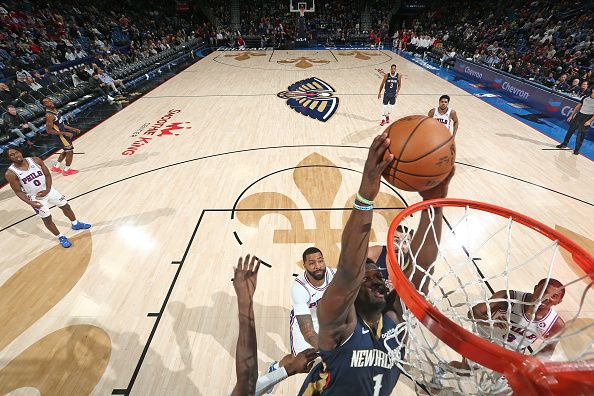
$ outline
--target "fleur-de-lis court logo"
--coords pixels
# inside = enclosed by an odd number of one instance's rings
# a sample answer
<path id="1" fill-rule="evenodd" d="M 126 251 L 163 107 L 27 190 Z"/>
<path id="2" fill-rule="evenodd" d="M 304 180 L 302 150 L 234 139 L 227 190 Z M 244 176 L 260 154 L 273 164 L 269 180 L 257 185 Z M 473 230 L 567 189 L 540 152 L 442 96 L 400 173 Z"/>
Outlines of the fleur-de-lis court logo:
<path id="1" fill-rule="evenodd" d="M 367 60 L 371 59 L 371 57 L 383 55 L 380 53 L 376 52 L 362 51 L 356 50 L 354 51 L 338 53 L 339 56 L 354 56 L 354 58 L 362 60 Z"/>
<path id="2" fill-rule="evenodd" d="M 300 197 L 293 198 L 280 192 L 258 192 L 245 197 L 237 204 L 237 219 L 245 225 L 257 228 L 266 223 L 260 221 L 265 217 L 272 214 L 282 215 L 290 222 L 290 229 L 273 229 L 273 244 L 305 244 L 318 247 L 323 253 L 328 265 L 333 267 L 337 265 L 340 251 L 339 246 L 344 226 L 348 219 L 355 197 L 352 192 L 346 193 L 343 189 L 343 172 L 353 172 L 346 170 L 342 171 L 326 157 L 314 152 L 299 162 L 292 172 L 293 182 L 310 207 L 300 209 L 298 203 L 304 200 Z M 386 228 L 400 210 L 404 207 L 404 203 L 396 195 L 380 192 L 376 198 L 374 214 L 384 217 L 386 221 Z M 315 228 L 306 228 L 305 221 L 307 211 L 311 211 L 315 220 Z M 383 244 L 386 242 L 377 240 L 373 229 L 370 236 L 370 242 Z M 360 173 L 353 173 L 358 179 Z M 297 263 L 302 266 L 300 259 Z M 336 224 L 343 224 L 338 228 Z M 340 202 L 337 208 L 336 201 Z"/>
<path id="3" fill-rule="evenodd" d="M 105 330 L 93 324 L 84 323 L 84 319 L 79 317 L 76 324 L 56 323 L 57 329 L 36 339 L 31 338 L 35 332 L 26 335 L 32 342 L 15 356 L 2 358 L 5 364 L 0 370 L 0 395 L 4 395 L 25 387 L 37 389 L 40 395 L 87 395 L 91 393 L 103 375 L 110 359 L 112 347 L 110 336 Z M 76 236 L 72 240 L 76 245 L 76 249 L 63 249 L 58 245 L 42 253 L 23 266 L 0 286 L 0 322 L 2 326 L 0 333 L 0 352 L 28 331 L 62 301 L 83 277 L 90 261 L 92 250 L 92 240 L 91 233 L 87 231 Z"/>
<path id="4" fill-rule="evenodd" d="M 244 51 L 245 52 L 241 52 L 230 54 L 225 55 L 225 57 L 233 57 L 235 60 L 240 61 L 244 61 L 250 59 L 252 58 L 250 57 L 256 57 L 265 56 L 266 54 L 262 52 Z"/>
<path id="5" fill-rule="evenodd" d="M 282 64 L 294 64 L 294 66 L 303 69 L 309 68 L 317 64 L 327 64 L 331 62 L 325 59 L 321 59 L 306 57 L 298 57 L 296 58 L 291 58 L 277 61 L 277 63 Z"/>
<path id="6" fill-rule="evenodd" d="M 286 99 L 286 104 L 295 111 L 299 113 L 323 122 L 329 120 L 336 111 L 339 103 L 339 98 L 334 96 L 335 90 L 327 83 L 316 77 L 312 77 L 307 79 L 299 81 L 289 86 L 287 91 L 278 92 L 277 96 L 282 99 Z"/>

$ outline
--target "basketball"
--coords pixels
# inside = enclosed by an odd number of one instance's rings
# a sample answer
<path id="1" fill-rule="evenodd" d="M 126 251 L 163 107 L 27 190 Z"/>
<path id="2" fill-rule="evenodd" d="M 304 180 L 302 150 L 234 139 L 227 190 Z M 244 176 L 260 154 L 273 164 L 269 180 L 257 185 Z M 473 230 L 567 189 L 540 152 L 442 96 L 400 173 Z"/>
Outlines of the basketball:
<path id="1" fill-rule="evenodd" d="M 397 188 L 409 191 L 425 191 L 435 186 L 444 180 L 451 172 L 455 159 L 455 144 L 451 132 L 441 123 L 437 120 L 424 115 L 412 115 L 400 119 L 391 124 L 386 130 L 390 140 L 390 144 L 384 155 L 385 159 L 390 153 L 394 155 L 394 161 L 389 164 L 383 174 L 386 181 Z"/>

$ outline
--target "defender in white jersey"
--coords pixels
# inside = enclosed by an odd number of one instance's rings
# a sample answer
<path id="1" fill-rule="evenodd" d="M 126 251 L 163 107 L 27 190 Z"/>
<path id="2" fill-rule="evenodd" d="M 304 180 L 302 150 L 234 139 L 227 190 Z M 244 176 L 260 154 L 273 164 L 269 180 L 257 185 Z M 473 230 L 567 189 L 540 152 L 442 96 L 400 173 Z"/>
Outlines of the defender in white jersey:
<path id="1" fill-rule="evenodd" d="M 523 352 L 537 340 L 542 340 L 547 344 L 535 355 L 542 360 L 548 360 L 554 352 L 558 340 L 545 341 L 564 329 L 565 324 L 563 320 L 552 307 L 562 302 L 565 290 L 561 282 L 555 279 L 545 279 L 538 281 L 532 293 L 510 290 L 509 293 L 505 290 L 498 291 L 491 296 L 489 306 L 485 303 L 476 304 L 469 313 L 469 318 L 474 318 L 479 335 L 505 348 L 519 352 Z M 469 370 L 470 368 L 467 360 L 463 358 L 462 362 L 449 362 L 450 366 L 456 369 Z M 486 322 L 491 319 L 497 321 L 492 328 Z"/>
<path id="2" fill-rule="evenodd" d="M 442 95 L 439 99 L 439 105 L 435 108 L 429 109 L 428 116 L 433 118 L 444 124 L 451 131 L 453 125 L 453 135 L 456 135 L 458 129 L 459 123 L 456 111 L 449 107 L 450 99 L 449 95 Z"/>
<path id="3" fill-rule="evenodd" d="M 290 316 L 290 342 L 292 355 L 296 355 L 300 352 L 309 348 L 313 348 L 318 349 L 318 340 L 319 324 L 317 318 L 317 305 L 331 281 L 335 273 L 335 269 L 326 267 L 322 252 L 313 246 L 304 251 L 302 258 L 304 264 L 305 272 L 297 277 L 294 281 L 291 291 L 292 308 Z"/>
<path id="4" fill-rule="evenodd" d="M 49 207 L 55 205 L 61 208 L 64 213 L 71 221 L 73 230 L 89 229 L 92 225 L 79 222 L 77 219 L 66 199 L 63 195 L 53 188 L 51 174 L 41 159 L 36 157 L 30 157 L 24 158 L 21 152 L 15 148 L 11 148 L 6 151 L 6 156 L 12 163 L 4 175 L 6 179 L 17 196 L 23 201 L 32 207 L 37 215 L 42 218 L 43 222 L 50 232 L 56 236 L 63 247 L 67 248 L 71 246 L 71 242 L 62 234 L 58 230 L 52 219 Z"/>

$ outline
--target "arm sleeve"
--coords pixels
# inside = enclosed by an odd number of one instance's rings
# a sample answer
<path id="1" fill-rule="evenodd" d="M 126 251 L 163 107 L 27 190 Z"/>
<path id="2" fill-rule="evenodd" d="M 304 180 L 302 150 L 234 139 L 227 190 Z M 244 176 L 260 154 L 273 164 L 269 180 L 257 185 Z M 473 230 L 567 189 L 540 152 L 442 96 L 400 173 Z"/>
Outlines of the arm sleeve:
<path id="1" fill-rule="evenodd" d="M 296 280 L 295 280 L 292 286 L 291 291 L 291 298 L 294 315 L 310 315 L 311 313 L 309 306 L 309 300 L 310 298 L 309 293 L 305 287 Z"/>

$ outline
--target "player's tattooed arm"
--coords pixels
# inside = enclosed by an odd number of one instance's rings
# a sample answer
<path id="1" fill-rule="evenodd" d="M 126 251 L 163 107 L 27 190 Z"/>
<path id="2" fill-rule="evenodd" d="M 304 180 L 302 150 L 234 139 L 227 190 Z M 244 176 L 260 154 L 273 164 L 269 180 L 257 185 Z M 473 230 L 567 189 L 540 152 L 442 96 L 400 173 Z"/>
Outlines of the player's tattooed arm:
<path id="1" fill-rule="evenodd" d="M 435 112 L 435 109 L 433 108 L 431 108 L 428 113 L 428 117 L 433 117 Z"/>
<path id="2" fill-rule="evenodd" d="M 451 115 L 451 116 L 453 123 L 453 135 L 455 136 L 457 132 L 459 125 L 459 120 L 457 116 L 457 114 L 455 110 L 452 110 Z"/>
<path id="3" fill-rule="evenodd" d="M 311 315 L 295 315 L 299 326 L 299 329 L 304 338 L 313 348 L 318 349 L 318 335 L 314 328 L 312 319 Z"/>

